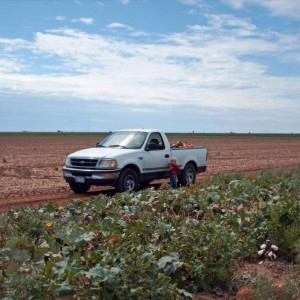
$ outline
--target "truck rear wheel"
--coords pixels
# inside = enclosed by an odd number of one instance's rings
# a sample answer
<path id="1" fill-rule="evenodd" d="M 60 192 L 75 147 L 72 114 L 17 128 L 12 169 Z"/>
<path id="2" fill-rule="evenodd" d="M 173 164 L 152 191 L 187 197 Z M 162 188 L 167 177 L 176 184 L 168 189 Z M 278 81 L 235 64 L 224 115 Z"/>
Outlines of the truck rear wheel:
<path id="1" fill-rule="evenodd" d="M 78 194 L 85 193 L 90 189 L 91 185 L 87 184 L 79 183 L 69 183 L 69 185 L 71 189 L 73 192 Z"/>
<path id="2" fill-rule="evenodd" d="M 195 183 L 196 175 L 196 171 L 194 165 L 192 163 L 188 163 L 185 167 L 183 171 L 182 176 L 180 179 L 180 184 L 184 186 L 189 186 L 187 185 L 193 184 Z"/>
<path id="3" fill-rule="evenodd" d="M 136 191 L 139 183 L 139 181 L 137 173 L 134 169 L 128 168 L 127 168 L 123 170 L 119 177 L 116 185 L 116 189 L 118 192 L 122 192 L 126 191 L 131 192 Z"/>

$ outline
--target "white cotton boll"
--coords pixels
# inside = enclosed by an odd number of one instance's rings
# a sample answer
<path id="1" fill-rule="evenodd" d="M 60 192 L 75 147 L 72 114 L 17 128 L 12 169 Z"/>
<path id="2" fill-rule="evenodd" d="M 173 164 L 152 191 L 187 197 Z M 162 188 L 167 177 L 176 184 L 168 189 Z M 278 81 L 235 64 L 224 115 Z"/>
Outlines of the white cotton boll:
<path id="1" fill-rule="evenodd" d="M 264 250 L 259 250 L 258 253 L 259 256 L 262 256 L 264 254 Z"/>
<path id="2" fill-rule="evenodd" d="M 275 245 L 273 245 L 272 244 L 271 249 L 276 252 L 276 250 L 277 252 L 279 248 Z"/>
<path id="3" fill-rule="evenodd" d="M 268 253 L 268 257 L 272 260 L 276 260 L 277 256 L 271 251 Z"/>
<path id="4" fill-rule="evenodd" d="M 264 249 L 262 250 L 266 249 L 266 244 L 262 244 L 260 247 L 260 249 Z"/>

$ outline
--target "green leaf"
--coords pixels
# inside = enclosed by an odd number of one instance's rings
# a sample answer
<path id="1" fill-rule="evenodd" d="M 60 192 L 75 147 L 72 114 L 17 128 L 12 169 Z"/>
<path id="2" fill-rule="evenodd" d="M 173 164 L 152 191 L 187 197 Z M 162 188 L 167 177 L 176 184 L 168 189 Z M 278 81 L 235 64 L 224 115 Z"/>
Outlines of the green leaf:
<path id="1" fill-rule="evenodd" d="M 94 277 L 96 278 L 96 282 L 108 282 L 112 284 L 116 284 L 117 282 L 117 276 L 121 271 L 122 270 L 118 267 L 115 267 L 109 268 L 101 263 L 100 263 L 95 266 L 96 267 L 91 268 L 88 272 L 82 272 L 88 277 Z"/>
<path id="2" fill-rule="evenodd" d="M 168 256 L 165 256 L 159 259 L 158 264 L 159 268 L 163 269 L 165 272 L 170 273 L 174 273 L 177 269 L 181 267 L 183 263 L 179 261 L 179 257 L 178 253 L 172 253 Z"/>
<path id="3" fill-rule="evenodd" d="M 75 242 L 79 242 L 84 241 L 88 242 L 94 239 L 95 235 L 94 232 L 91 231 L 87 233 L 84 233 L 77 238 L 76 237 Z"/>
<path id="4" fill-rule="evenodd" d="M 183 289 L 177 289 L 177 290 L 179 294 L 179 295 L 192 299 L 193 297 L 193 295 L 185 290 Z"/>
<path id="5" fill-rule="evenodd" d="M 13 255 L 15 260 L 23 262 L 25 261 L 29 261 L 31 259 L 31 255 L 27 250 L 23 250 L 15 249 L 13 251 Z"/>
<path id="6" fill-rule="evenodd" d="M 73 286 L 67 285 L 62 285 L 61 287 L 57 289 L 56 293 L 58 297 L 71 296 L 75 294 L 75 290 L 71 287 Z"/>
<path id="7" fill-rule="evenodd" d="M 240 180 L 234 180 L 230 182 L 229 185 L 230 189 L 236 189 L 241 186 L 242 186 L 243 182 Z"/>
<path id="8" fill-rule="evenodd" d="M 221 197 L 218 192 L 210 192 L 209 195 L 208 202 L 211 203 L 217 201 L 218 201 L 222 198 Z"/>

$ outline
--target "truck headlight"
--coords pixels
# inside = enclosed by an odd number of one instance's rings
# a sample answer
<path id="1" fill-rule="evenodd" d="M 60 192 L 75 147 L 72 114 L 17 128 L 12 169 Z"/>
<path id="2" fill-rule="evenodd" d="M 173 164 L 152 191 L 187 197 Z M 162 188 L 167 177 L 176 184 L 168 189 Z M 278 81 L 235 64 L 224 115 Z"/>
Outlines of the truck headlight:
<path id="1" fill-rule="evenodd" d="M 118 165 L 116 160 L 112 159 L 104 159 L 106 160 L 102 160 L 98 163 L 98 167 L 103 168 L 117 168 Z"/>
<path id="2" fill-rule="evenodd" d="M 65 165 L 68 166 L 72 165 L 71 164 L 71 160 L 68 156 L 66 159 Z"/>

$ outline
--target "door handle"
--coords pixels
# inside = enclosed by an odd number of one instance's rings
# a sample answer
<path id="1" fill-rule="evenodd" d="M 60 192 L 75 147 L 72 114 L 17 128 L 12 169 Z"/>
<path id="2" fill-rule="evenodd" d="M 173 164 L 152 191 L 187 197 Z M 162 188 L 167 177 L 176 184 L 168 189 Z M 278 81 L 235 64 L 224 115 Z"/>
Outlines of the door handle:
<path id="1" fill-rule="evenodd" d="M 165 154 L 165 158 L 169 158 L 170 157 L 169 154 Z"/>

